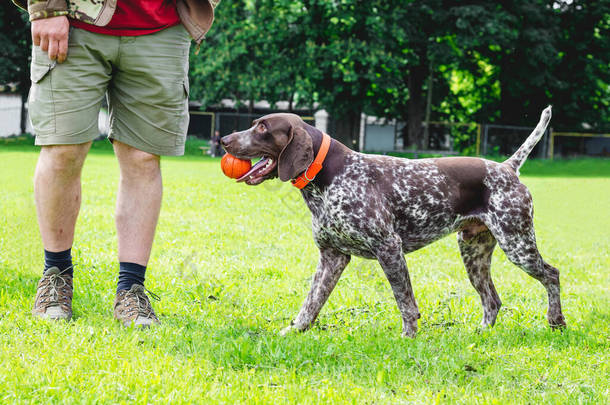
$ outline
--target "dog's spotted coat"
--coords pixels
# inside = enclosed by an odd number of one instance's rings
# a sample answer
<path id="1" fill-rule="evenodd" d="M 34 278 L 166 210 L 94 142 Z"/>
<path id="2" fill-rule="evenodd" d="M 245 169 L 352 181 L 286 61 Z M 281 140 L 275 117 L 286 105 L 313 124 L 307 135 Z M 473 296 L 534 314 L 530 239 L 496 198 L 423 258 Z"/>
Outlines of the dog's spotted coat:
<path id="1" fill-rule="evenodd" d="M 301 190 L 304 199 L 312 214 L 313 237 L 320 250 L 320 258 L 310 291 L 297 317 L 287 329 L 304 330 L 311 326 L 336 284 L 352 255 L 378 260 L 391 286 L 403 319 L 403 336 L 415 336 L 420 315 L 412 289 L 404 256 L 457 230 L 459 247 L 470 281 L 480 296 L 483 308 L 483 326 L 494 325 L 501 303 L 490 275 L 491 254 L 497 242 L 510 260 L 544 285 L 549 297 L 548 320 L 551 326 L 565 326 L 559 295 L 559 272 L 543 260 L 536 246 L 532 217 L 533 213 L 531 194 L 518 178 L 518 170 L 543 134 L 551 116 L 550 106 L 544 111 L 536 129 L 514 155 L 503 164 L 476 158 L 448 158 L 411 160 L 353 152 L 333 139 L 323 170 L 314 181 Z M 284 181 L 297 176 L 310 164 L 321 143 L 321 133 L 295 116 L 288 114 L 273 114 L 257 120 L 253 128 L 222 138 L 225 149 L 239 157 L 250 158 L 263 155 L 278 161 L 279 178 Z M 255 185 L 276 175 L 275 171 L 250 181 Z"/>

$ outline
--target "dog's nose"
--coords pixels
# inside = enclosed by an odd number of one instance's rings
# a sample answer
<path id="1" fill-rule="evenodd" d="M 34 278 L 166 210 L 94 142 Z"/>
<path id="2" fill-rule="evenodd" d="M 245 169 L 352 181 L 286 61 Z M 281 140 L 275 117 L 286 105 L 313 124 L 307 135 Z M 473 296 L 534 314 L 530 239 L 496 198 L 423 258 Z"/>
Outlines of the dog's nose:
<path id="1" fill-rule="evenodd" d="M 232 135 L 227 135 L 221 138 L 221 144 L 223 147 L 227 147 L 231 142 Z"/>

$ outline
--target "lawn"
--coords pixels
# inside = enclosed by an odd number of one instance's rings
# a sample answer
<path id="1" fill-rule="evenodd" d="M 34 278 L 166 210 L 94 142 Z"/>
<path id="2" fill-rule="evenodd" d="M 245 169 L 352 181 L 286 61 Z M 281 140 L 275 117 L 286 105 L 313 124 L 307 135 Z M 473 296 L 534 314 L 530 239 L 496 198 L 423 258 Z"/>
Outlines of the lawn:
<path id="1" fill-rule="evenodd" d="M 610 366 L 610 160 L 584 160 L 526 163 L 522 177 L 534 196 L 537 237 L 543 257 L 561 270 L 563 308 L 569 328 L 561 332 L 550 331 L 545 320 L 546 296 L 543 286 L 510 263 L 498 248 L 493 257 L 493 277 L 504 304 L 494 329 L 480 330 L 481 305 L 462 265 L 454 235 L 406 257 L 422 317 L 417 339 L 402 339 L 400 317 L 390 289 L 377 263 L 354 257 L 311 331 L 282 337 L 277 333 L 295 316 L 306 294 L 318 258 L 311 235 L 310 216 L 297 190 L 276 180 L 253 188 L 231 182 L 220 173 L 219 160 L 195 155 L 162 160 L 165 190 L 163 206 L 146 285 L 163 298 L 154 304 L 163 325 L 149 330 L 124 329 L 111 319 L 117 273 L 116 240 L 113 218 L 118 169 L 114 156 L 102 145 L 89 155 L 83 172 L 84 196 L 73 254 L 77 264 L 75 275 L 74 321 L 55 324 L 31 318 L 30 311 L 42 265 L 42 248 L 38 233 L 31 185 L 38 150 L 28 145 L 0 144 L 0 402 L 169 403 L 542 403 L 608 403 Z"/>

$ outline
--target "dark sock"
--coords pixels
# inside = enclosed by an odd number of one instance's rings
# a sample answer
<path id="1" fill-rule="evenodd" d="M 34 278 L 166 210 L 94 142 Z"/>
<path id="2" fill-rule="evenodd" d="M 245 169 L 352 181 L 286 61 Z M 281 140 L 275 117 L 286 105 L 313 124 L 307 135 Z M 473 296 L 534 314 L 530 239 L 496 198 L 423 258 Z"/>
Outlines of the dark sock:
<path id="1" fill-rule="evenodd" d="M 117 293 L 122 290 L 126 289 L 130 289 L 133 284 L 139 284 L 144 285 L 145 277 L 146 267 L 135 263 L 125 262 L 120 262 L 119 276 L 118 280 L 117 289 Z"/>
<path id="2" fill-rule="evenodd" d="M 45 249 L 44 252 L 45 259 L 44 270 L 45 271 L 51 267 L 56 267 L 65 274 L 73 276 L 72 259 L 71 252 L 71 248 L 64 251 L 58 252 L 50 252 Z"/>

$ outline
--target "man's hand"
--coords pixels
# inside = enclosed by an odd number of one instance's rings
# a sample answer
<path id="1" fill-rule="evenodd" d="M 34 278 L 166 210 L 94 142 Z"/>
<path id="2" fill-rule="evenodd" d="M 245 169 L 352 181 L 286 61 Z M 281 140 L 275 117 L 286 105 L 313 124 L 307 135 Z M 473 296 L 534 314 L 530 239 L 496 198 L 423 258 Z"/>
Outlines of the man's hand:
<path id="1" fill-rule="evenodd" d="M 60 63 L 64 62 L 67 56 L 68 48 L 69 22 L 67 16 L 49 17 L 48 18 L 38 19 L 31 22 L 31 27 L 32 39 L 34 46 L 40 46 L 41 50 L 47 52 L 50 59 L 55 60 Z"/>

